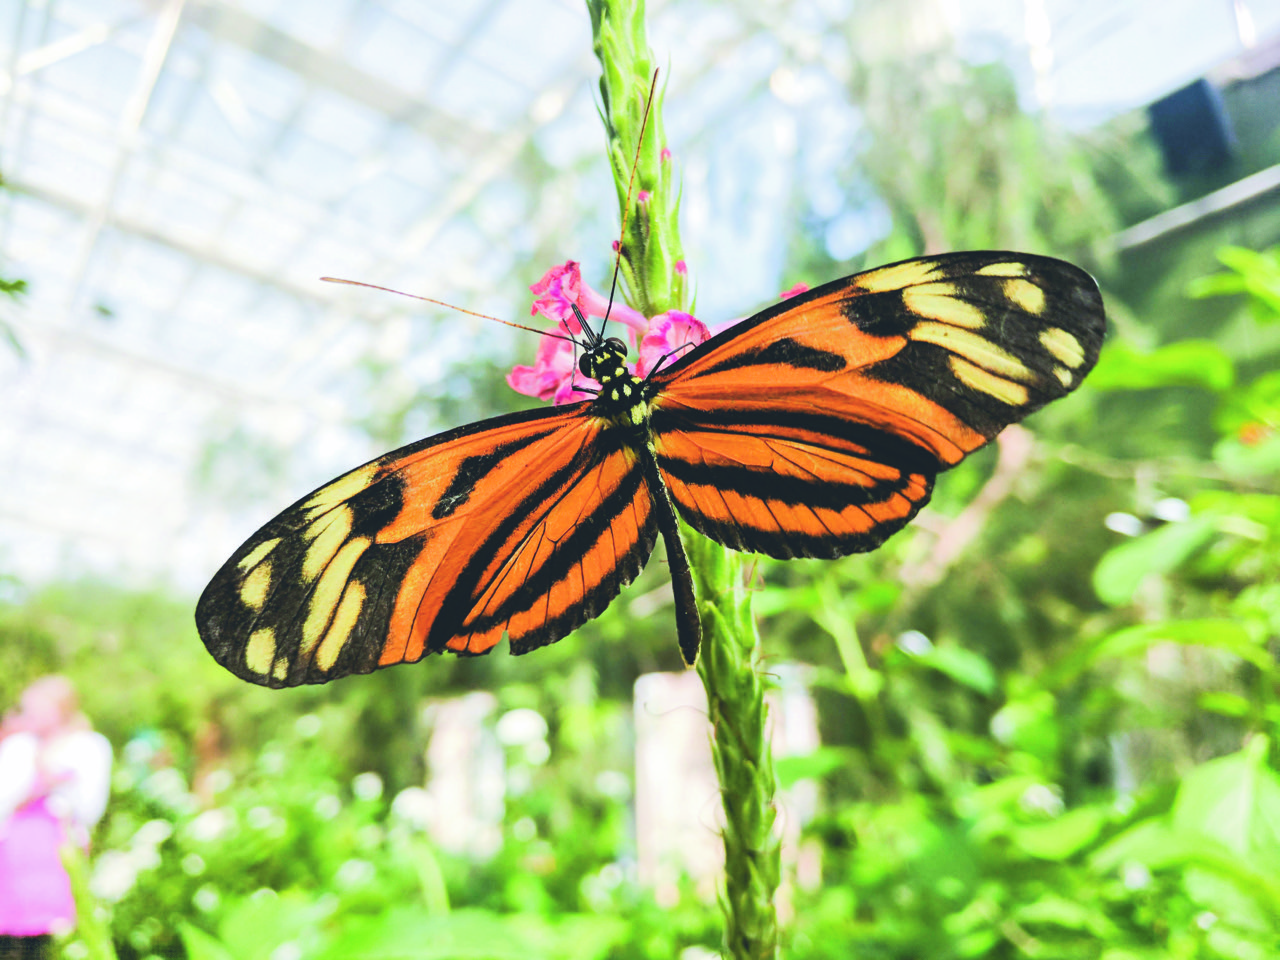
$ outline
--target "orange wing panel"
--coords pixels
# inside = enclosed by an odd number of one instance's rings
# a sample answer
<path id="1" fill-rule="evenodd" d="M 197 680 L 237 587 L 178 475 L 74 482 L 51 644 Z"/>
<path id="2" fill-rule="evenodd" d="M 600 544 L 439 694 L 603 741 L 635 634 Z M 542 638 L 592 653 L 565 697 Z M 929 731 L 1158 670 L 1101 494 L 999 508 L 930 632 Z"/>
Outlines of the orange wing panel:
<path id="1" fill-rule="evenodd" d="M 553 642 L 597 614 L 640 571 L 656 539 L 651 496 L 631 453 L 608 422 L 590 414 L 587 403 L 517 414 L 461 428 L 395 451 L 335 480 L 296 503 L 247 541 L 213 579 L 197 607 L 197 625 L 213 656 L 240 677 L 272 687 L 321 682 L 343 675 L 419 659 L 429 652 L 484 653 L 508 633 L 515 653 Z"/>

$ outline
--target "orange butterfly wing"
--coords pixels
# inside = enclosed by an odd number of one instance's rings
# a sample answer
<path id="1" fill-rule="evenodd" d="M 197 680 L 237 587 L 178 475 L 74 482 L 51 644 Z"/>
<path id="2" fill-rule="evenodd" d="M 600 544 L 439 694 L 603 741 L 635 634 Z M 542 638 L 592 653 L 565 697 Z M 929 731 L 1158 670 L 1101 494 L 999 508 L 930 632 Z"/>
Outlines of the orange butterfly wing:
<path id="1" fill-rule="evenodd" d="M 332 481 L 293 505 L 251 537 L 218 572 L 201 597 L 196 616 L 201 636 L 216 659 L 239 677 L 272 687 L 314 683 L 417 659 L 430 652 L 485 653 L 506 633 L 516 654 L 559 639 L 603 610 L 644 565 L 657 537 L 652 498 L 633 451 L 617 439 L 622 435 L 582 403 L 554 410 L 514 414 L 464 427 L 394 451 Z"/>
<path id="2" fill-rule="evenodd" d="M 695 529 L 728 546 L 778 557 L 832 557 L 873 549 L 908 522 L 928 500 L 935 475 L 993 438 L 1000 430 L 1074 388 L 1096 361 L 1105 327 L 1101 298 L 1092 277 L 1063 261 L 1015 253 L 981 252 L 909 260 L 839 280 L 775 305 L 720 334 L 652 377 L 652 436 L 663 479 L 679 512 Z"/>

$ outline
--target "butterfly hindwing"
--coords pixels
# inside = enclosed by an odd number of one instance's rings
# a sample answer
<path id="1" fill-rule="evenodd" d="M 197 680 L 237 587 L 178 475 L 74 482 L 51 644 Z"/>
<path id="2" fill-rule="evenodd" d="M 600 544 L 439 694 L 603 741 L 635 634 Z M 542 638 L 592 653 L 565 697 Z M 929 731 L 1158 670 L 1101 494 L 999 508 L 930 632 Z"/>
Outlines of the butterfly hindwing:
<path id="1" fill-rule="evenodd" d="M 485 653 L 507 633 L 514 653 L 555 641 L 600 612 L 641 569 L 656 539 L 652 500 L 633 455 L 583 403 L 555 410 L 514 414 L 456 430 L 392 452 L 325 485 L 273 519 L 237 551 L 206 588 L 197 609 L 197 623 L 207 647 L 224 666 L 246 679 L 272 687 L 311 683 L 420 658 L 429 652 Z"/>
<path id="2" fill-rule="evenodd" d="M 988 252 L 950 254 L 905 261 L 839 280 L 777 304 L 709 340 L 653 378 L 652 431 L 665 482 L 681 514 L 696 529 L 729 546 L 778 556 L 835 556 L 872 549 L 905 524 L 928 499 L 934 476 L 997 435 L 1004 427 L 1074 389 L 1096 361 L 1106 323 L 1097 286 L 1086 273 L 1059 260 L 1023 254 Z"/>

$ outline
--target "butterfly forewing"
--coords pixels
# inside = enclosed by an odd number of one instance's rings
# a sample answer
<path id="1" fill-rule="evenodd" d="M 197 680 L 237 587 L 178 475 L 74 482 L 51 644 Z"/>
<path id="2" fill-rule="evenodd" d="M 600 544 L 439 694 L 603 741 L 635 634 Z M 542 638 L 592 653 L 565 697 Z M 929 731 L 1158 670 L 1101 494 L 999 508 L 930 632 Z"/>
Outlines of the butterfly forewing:
<path id="1" fill-rule="evenodd" d="M 605 422 L 589 414 L 587 403 L 557 410 L 515 414 L 457 430 L 390 453 L 325 485 L 271 521 L 237 551 L 205 590 L 196 612 L 202 639 L 218 661 L 240 677 L 275 687 L 314 682 L 421 658 L 426 652 L 484 653 L 507 633 L 516 652 L 557 640 L 602 609 L 642 567 L 657 539 L 647 496 L 629 459 L 631 452 L 602 440 Z"/>
<path id="2" fill-rule="evenodd" d="M 1016 421 L 1075 387 L 1096 361 L 1105 323 L 1098 289 L 1088 274 L 1060 261 L 1018 253 L 956 253 L 895 264 L 837 281 L 773 306 L 703 344 L 679 362 L 653 377 L 652 428 L 659 463 L 677 509 L 693 527 L 727 545 L 777 556 L 835 556 L 872 549 L 905 524 L 927 501 L 934 477 Z"/>

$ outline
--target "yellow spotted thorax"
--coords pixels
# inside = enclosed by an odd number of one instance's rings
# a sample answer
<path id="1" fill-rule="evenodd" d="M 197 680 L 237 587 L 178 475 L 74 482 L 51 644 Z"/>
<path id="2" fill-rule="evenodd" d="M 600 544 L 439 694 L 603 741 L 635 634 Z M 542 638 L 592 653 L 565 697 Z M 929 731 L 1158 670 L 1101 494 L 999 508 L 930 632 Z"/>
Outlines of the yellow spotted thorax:
<path id="1" fill-rule="evenodd" d="M 620 338 L 610 337 L 600 342 L 585 353 L 579 360 L 579 370 L 583 375 L 599 382 L 601 390 L 595 403 L 604 416 L 619 425 L 640 426 L 648 420 L 649 408 L 644 381 L 628 370 L 626 364 L 627 346 Z"/>

